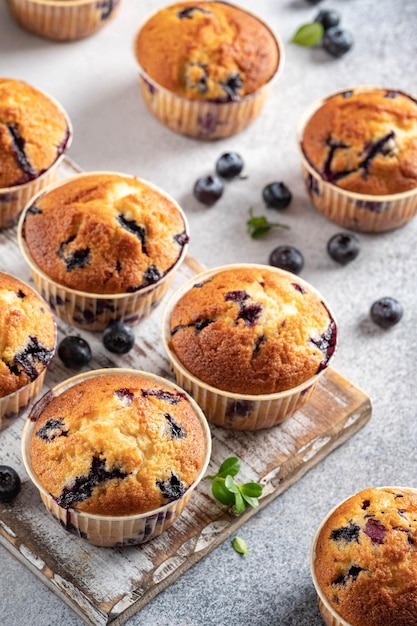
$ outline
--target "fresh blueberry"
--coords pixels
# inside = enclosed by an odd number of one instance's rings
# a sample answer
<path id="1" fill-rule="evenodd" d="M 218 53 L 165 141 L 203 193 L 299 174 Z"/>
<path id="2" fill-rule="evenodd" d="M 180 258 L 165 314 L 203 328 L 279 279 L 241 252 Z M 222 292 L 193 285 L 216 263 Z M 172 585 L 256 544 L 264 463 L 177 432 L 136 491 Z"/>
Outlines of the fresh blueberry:
<path id="1" fill-rule="evenodd" d="M 360 243 L 358 238 L 353 234 L 345 232 L 341 232 L 332 236 L 327 243 L 327 251 L 330 257 L 341 265 L 345 265 L 354 260 L 358 255 L 360 251 Z"/>
<path id="2" fill-rule="evenodd" d="M 17 472 L 12 468 L 6 465 L 0 465 L 0 502 L 8 502 L 15 498 L 19 492 L 21 488 L 21 483 L 20 478 Z"/>
<path id="3" fill-rule="evenodd" d="M 270 265 L 289 271 L 297 275 L 302 269 L 304 265 L 304 258 L 301 252 L 293 246 L 289 245 L 281 245 L 276 248 L 270 253 L 269 260 Z"/>
<path id="4" fill-rule="evenodd" d="M 339 12 L 335 10 L 329 9 L 321 9 L 313 21 L 320 23 L 323 27 L 325 31 L 332 27 L 338 26 L 341 20 L 341 16 Z"/>
<path id="5" fill-rule="evenodd" d="M 243 160 L 239 154 L 235 152 L 229 152 L 221 155 L 216 163 L 216 171 L 218 175 L 225 179 L 232 179 L 240 174 L 244 166 Z"/>
<path id="6" fill-rule="evenodd" d="M 330 54 L 335 57 L 340 57 L 347 53 L 352 48 L 354 41 L 352 34 L 348 31 L 337 26 L 334 26 L 327 29 L 323 35 L 322 44 L 323 48 Z"/>
<path id="7" fill-rule="evenodd" d="M 124 354 L 128 352 L 133 348 L 135 341 L 135 335 L 133 329 L 122 321 L 116 321 L 111 323 L 104 329 L 102 339 L 104 347 L 111 352 L 118 354 Z"/>
<path id="8" fill-rule="evenodd" d="M 390 328 L 399 322 L 403 315 L 403 308 L 400 302 L 392 297 L 383 297 L 373 303 L 370 310 L 370 314 L 372 321 L 382 328 Z"/>
<path id="9" fill-rule="evenodd" d="M 193 193 L 197 200 L 205 205 L 210 206 L 220 199 L 223 193 L 224 185 L 221 179 L 215 175 L 204 175 L 206 176 L 199 177 L 195 183 Z"/>
<path id="10" fill-rule="evenodd" d="M 313 5 L 319 4 L 322 0 L 306 0 L 307 3 Z"/>
<path id="11" fill-rule="evenodd" d="M 262 191 L 262 196 L 264 201 L 268 208 L 283 209 L 288 207 L 292 199 L 292 194 L 286 185 L 282 182 L 274 182 L 265 186 Z"/>
<path id="12" fill-rule="evenodd" d="M 58 347 L 58 355 L 65 366 L 71 369 L 79 369 L 88 364 L 92 357 L 91 349 L 87 341 L 80 337 L 70 335 L 63 338 Z"/>

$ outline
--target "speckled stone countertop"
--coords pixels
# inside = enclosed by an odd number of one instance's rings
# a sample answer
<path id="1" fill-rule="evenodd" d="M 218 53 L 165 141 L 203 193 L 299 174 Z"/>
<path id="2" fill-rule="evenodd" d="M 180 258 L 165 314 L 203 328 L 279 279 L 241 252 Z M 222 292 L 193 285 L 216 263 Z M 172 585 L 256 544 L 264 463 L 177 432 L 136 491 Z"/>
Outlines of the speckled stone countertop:
<path id="1" fill-rule="evenodd" d="M 0 75 L 26 80 L 60 100 L 72 119 L 75 136 L 69 154 L 83 169 L 126 172 L 150 180 L 174 196 L 187 213 L 191 232 L 190 253 L 206 267 L 243 261 L 267 264 L 270 251 L 282 242 L 297 246 L 306 257 L 302 276 L 320 290 L 332 306 L 339 323 L 340 344 L 333 366 L 372 398 L 373 414 L 367 425 L 240 528 L 239 535 L 246 540 L 250 551 L 244 558 L 233 551 L 229 539 L 201 560 L 127 622 L 131 626 L 220 626 L 225 624 L 260 626 L 318 626 L 322 624 L 309 571 L 309 549 L 314 532 L 327 511 L 352 493 L 369 486 L 389 485 L 416 486 L 417 472 L 412 462 L 417 444 L 415 391 L 417 384 L 417 299 L 415 282 L 417 271 L 417 218 L 397 231 L 375 235 L 358 234 L 362 249 L 356 260 L 343 268 L 326 255 L 327 239 L 341 229 L 317 213 L 308 200 L 302 184 L 295 131 L 300 116 L 311 101 L 341 88 L 370 83 L 417 94 L 415 73 L 417 8 L 416 0 L 325 0 L 315 7 L 304 0 L 258 0 L 255 11 L 280 35 L 286 50 L 285 66 L 260 117 L 246 130 L 228 140 L 201 142 L 177 135 L 160 125 L 146 110 L 139 93 L 131 42 L 138 26 L 148 14 L 164 4 L 159 0 L 123 0 L 117 17 L 93 37 L 71 43 L 55 43 L 21 30 L 13 20 L 4 1 L 0 6 Z M 78 626 L 82 622 L 27 569 L 0 546 L 0 625 L 5 626 L 20 624 Z M 289 41 L 298 26 L 313 19 L 320 7 L 340 10 L 343 26 L 353 32 L 355 47 L 341 59 L 330 58 L 323 50 L 298 47 Z M 193 199 L 192 188 L 197 176 L 213 172 L 215 161 L 223 151 L 239 151 L 245 162 L 245 179 L 228 182 L 222 199 L 209 209 Z M 274 230 L 261 239 L 253 240 L 245 233 L 249 206 L 257 213 L 266 214 L 261 195 L 265 183 L 282 180 L 293 190 L 292 205 L 283 213 L 266 212 L 267 216 L 289 224 L 290 230 Z M 368 319 L 371 302 L 389 294 L 402 302 L 405 315 L 398 325 L 384 332 Z M 240 5 L 253 11 L 250 0 L 241 0 Z"/>

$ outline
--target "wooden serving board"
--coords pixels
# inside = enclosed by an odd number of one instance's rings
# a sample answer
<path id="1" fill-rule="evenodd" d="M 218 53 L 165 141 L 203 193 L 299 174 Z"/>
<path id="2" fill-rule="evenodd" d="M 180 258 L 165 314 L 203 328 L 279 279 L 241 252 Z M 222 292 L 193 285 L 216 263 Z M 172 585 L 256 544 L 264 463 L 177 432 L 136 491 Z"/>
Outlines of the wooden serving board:
<path id="1" fill-rule="evenodd" d="M 309 403 L 283 424 L 268 430 L 251 433 L 234 432 L 212 426 L 213 449 L 208 474 L 214 474 L 223 460 L 229 456 L 238 456 L 242 466 L 238 481 L 255 481 L 263 484 L 263 495 L 258 509 L 248 508 L 241 516 L 232 516 L 212 498 L 210 481 L 201 481 L 180 519 L 162 535 L 147 544 L 120 549 L 97 548 L 65 531 L 45 510 L 38 493 L 25 472 L 20 453 L 20 437 L 24 422 L 24 416 L 0 432 L 0 463 L 15 467 L 22 480 L 22 491 L 12 503 L 0 503 L 0 543 L 4 546 L 77 613 L 84 622 L 91 625 L 122 624 L 191 566 L 237 530 L 247 519 L 279 495 L 318 462 L 362 427 L 371 417 L 371 403 L 367 395 L 335 371 L 329 368 Z M 149 371 L 173 380 L 173 376 L 160 340 L 160 332 L 163 304 L 149 318 L 136 327 L 136 343 L 132 351 L 122 357 L 114 356 L 103 348 L 100 335 L 81 331 L 58 321 L 58 342 L 67 334 L 81 334 L 90 344 L 94 356 L 89 369 L 108 367 L 129 367 Z M 0 268 L 32 284 L 30 273 L 18 249 L 15 229 L 0 232 Z M 65 368 L 56 355 L 47 373 L 44 392 L 75 373 Z M 192 258 L 187 256 L 174 281 L 173 290 L 203 268 Z M 61 168 L 61 176 L 71 175 L 80 169 L 68 159 Z"/>

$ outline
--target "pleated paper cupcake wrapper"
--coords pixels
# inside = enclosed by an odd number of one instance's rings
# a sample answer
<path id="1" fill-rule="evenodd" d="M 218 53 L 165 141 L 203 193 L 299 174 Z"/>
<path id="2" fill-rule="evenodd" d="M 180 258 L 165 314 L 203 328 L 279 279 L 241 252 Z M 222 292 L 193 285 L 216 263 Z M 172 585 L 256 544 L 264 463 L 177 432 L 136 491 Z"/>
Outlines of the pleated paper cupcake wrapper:
<path id="1" fill-rule="evenodd" d="M 52 495 L 44 488 L 33 471 L 30 456 L 30 440 L 36 425 L 38 405 L 34 406 L 33 411 L 26 420 L 21 441 L 23 462 L 30 478 L 36 487 L 47 510 L 66 530 L 95 545 L 105 547 L 124 546 L 144 543 L 159 535 L 176 521 L 183 511 L 197 486 L 205 475 L 211 456 L 211 433 L 204 413 L 192 397 L 188 396 L 188 400 L 196 415 L 202 428 L 205 444 L 205 456 L 201 467 L 195 479 L 183 496 L 149 512 L 127 516 L 113 516 L 97 515 L 62 507 Z M 41 408 L 48 403 L 49 399 L 62 393 L 67 389 L 88 379 L 98 377 L 117 374 L 124 374 L 145 377 L 177 392 L 184 392 L 176 384 L 160 376 L 147 372 L 125 368 L 108 368 L 93 370 L 79 374 L 64 381 L 56 386 L 38 401 Z"/>
<path id="2" fill-rule="evenodd" d="M 6 188 L 0 188 L 0 229 L 11 228 L 18 220 L 19 214 L 30 200 L 35 195 L 48 185 L 54 182 L 57 178 L 59 167 L 65 155 L 61 155 L 47 171 L 37 178 L 24 184 Z"/>
<path id="3" fill-rule="evenodd" d="M 191 100 L 175 94 L 158 85 L 141 70 L 138 78 L 142 96 L 148 109 L 163 125 L 176 132 L 201 140 L 213 140 L 229 137 L 245 129 L 260 113 L 263 108 L 270 89 L 270 82 L 256 92 L 245 97 L 241 101 L 225 102 L 211 102 L 196 100 Z"/>
<path id="4" fill-rule="evenodd" d="M 314 207 L 328 219 L 344 228 L 360 232 L 381 232 L 393 230 L 402 226 L 417 214 L 417 189 L 401 194 L 386 196 L 367 196 L 347 191 L 323 180 L 320 175 L 308 162 L 302 154 L 302 173 L 306 190 Z"/>
<path id="5" fill-rule="evenodd" d="M 122 0 L 7 0 L 9 10 L 20 25 L 27 30 L 43 37 L 55 40 L 75 40 L 89 36 L 105 26 L 116 13 Z"/>
<path id="6" fill-rule="evenodd" d="M 0 431 L 11 424 L 27 410 L 42 390 L 46 370 L 45 368 L 36 379 L 10 395 L 0 398 Z"/>

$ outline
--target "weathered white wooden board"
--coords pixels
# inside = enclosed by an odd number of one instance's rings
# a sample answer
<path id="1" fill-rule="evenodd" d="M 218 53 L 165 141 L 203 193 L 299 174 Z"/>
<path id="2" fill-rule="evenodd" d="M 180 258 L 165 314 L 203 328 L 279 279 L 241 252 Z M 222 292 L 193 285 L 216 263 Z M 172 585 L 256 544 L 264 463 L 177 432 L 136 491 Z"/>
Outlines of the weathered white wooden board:
<path id="1" fill-rule="evenodd" d="M 79 615 L 86 624 L 98 625 L 123 623 L 186 570 L 239 528 L 257 509 L 248 509 L 239 517 L 229 515 L 210 495 L 210 481 L 204 481 L 198 486 L 181 518 L 160 537 L 143 546 L 120 549 L 97 548 L 66 532 L 45 510 L 38 494 L 25 472 L 20 453 L 20 438 L 25 416 L 0 432 L 0 463 L 10 465 L 18 471 L 22 479 L 22 489 L 16 500 L 8 504 L 0 503 L 0 542 Z M 235 455 L 241 460 L 242 466 L 239 481 L 260 481 L 264 487 L 259 509 L 275 498 L 330 452 L 363 426 L 371 416 L 371 402 L 364 393 L 332 369 L 329 369 L 309 403 L 285 423 L 270 430 L 248 433 L 228 431 L 212 426 L 213 450 L 208 473 L 212 475 L 227 456 Z M 114 356 L 103 348 L 100 335 L 81 331 L 58 321 L 58 342 L 67 334 L 80 334 L 90 343 L 94 355 L 89 367 L 95 369 L 106 367 L 130 367 L 148 371 L 174 380 L 159 337 L 164 303 L 149 318 L 136 327 L 136 344 L 131 352 L 121 357 Z M 30 273 L 19 251 L 16 239 L 16 229 L 0 232 L 0 268 L 32 284 Z M 44 392 L 75 373 L 66 369 L 56 355 L 47 373 Z M 174 281 L 173 290 L 201 269 L 194 259 L 187 257 Z M 78 167 L 67 159 L 61 169 L 61 176 L 72 175 Z"/>

